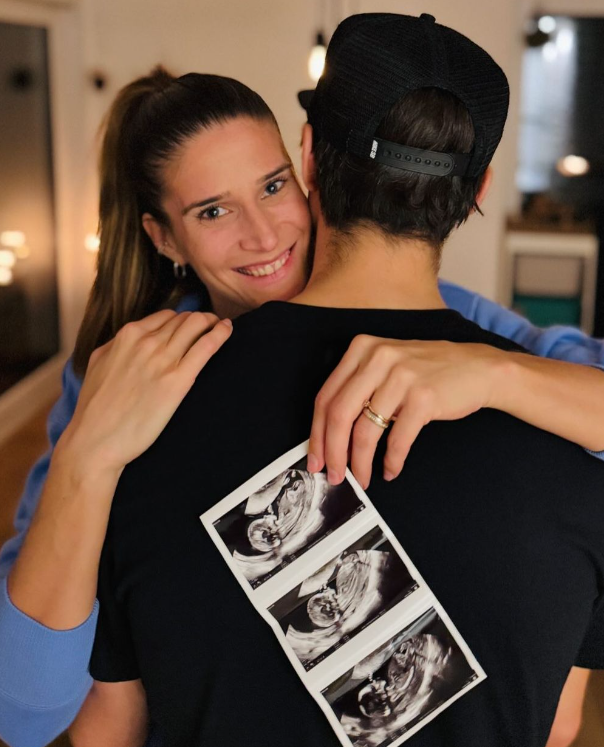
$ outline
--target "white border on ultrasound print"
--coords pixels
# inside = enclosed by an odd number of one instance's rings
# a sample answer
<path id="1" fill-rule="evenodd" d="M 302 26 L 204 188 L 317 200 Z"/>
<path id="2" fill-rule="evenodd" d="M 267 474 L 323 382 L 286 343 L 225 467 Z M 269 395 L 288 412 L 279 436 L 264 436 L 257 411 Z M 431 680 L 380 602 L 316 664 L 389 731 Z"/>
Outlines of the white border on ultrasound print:
<path id="1" fill-rule="evenodd" d="M 356 523 L 355 532 L 338 538 L 331 535 L 320 543 L 322 550 L 321 556 L 313 555 L 307 563 L 305 556 L 291 565 L 296 569 L 296 575 L 288 578 L 287 582 L 267 604 L 258 596 L 254 596 L 254 606 L 274 631 L 286 654 L 309 687 L 314 687 L 319 690 L 331 683 L 336 677 L 351 668 L 351 650 L 359 649 L 371 653 L 375 646 L 375 636 L 380 634 L 380 630 L 385 626 L 389 632 L 395 625 L 393 617 L 410 621 L 414 620 L 416 606 L 425 607 L 427 602 L 432 606 L 434 596 L 430 590 L 414 577 L 419 586 L 389 610 L 351 638 L 319 663 L 307 671 L 291 647 L 281 626 L 267 608 L 311 575 L 315 573 L 334 557 L 376 527 L 385 535 L 377 513 L 373 513 L 371 522 L 367 524 Z M 428 596 L 428 602 L 423 599 Z"/>
<path id="2" fill-rule="evenodd" d="M 416 733 L 458 699 L 486 679 L 487 675 L 456 627 L 415 566 L 393 533 L 378 513 L 378 524 L 382 529 L 384 533 L 405 563 L 412 576 L 419 582 L 420 588 L 412 597 L 423 589 L 429 589 L 430 607 L 434 608 L 478 677 L 444 703 L 421 720 L 411 729 L 396 740 L 389 744 L 388 747 L 397 747 Z M 343 745 L 350 747 L 352 744 L 328 703 L 319 692 L 315 698 L 326 715 Z M 392 626 L 385 637 L 380 636 L 381 641 L 374 640 L 371 650 L 352 661 L 352 666 L 396 634 L 396 627 L 401 628 L 400 622 L 397 626 Z M 345 476 L 357 492 L 362 489 L 348 468 Z M 340 675 L 334 675 L 332 682 Z M 342 647 L 339 651 L 345 651 L 346 647 Z M 373 625 L 366 629 L 372 631 Z M 399 604 L 404 604 L 405 600 Z"/>
<path id="3" fill-rule="evenodd" d="M 254 591 L 233 560 L 227 548 L 214 526 L 214 522 L 280 473 L 306 456 L 309 442 L 307 441 L 277 459 L 203 514 L 200 519 L 253 605 L 274 631 L 292 665 L 315 700 L 328 719 L 340 741 L 346 747 L 352 747 L 352 744 L 331 708 L 320 691 L 387 640 L 412 621 L 408 618 L 402 623 L 388 625 L 387 632 L 379 627 L 381 643 L 374 639 L 370 646 L 364 645 L 365 654 L 351 656 L 352 650 L 358 648 L 357 636 L 315 668 L 307 672 L 284 640 L 284 634 L 275 618 L 260 604 L 262 595 L 257 594 L 265 585 Z M 348 526 L 347 536 L 361 526 L 368 531 L 378 524 L 421 587 L 389 612 L 396 611 L 410 599 L 415 614 L 420 597 L 425 595 L 425 606 L 423 611 L 433 607 L 445 624 L 477 675 L 476 679 L 422 720 L 388 747 L 396 747 L 404 742 L 456 700 L 485 679 L 486 675 L 460 634 L 411 561 L 394 535 L 377 512 L 351 472 L 347 469 L 346 478 L 367 508 L 339 529 L 345 530 Z M 333 670 L 333 656 L 346 652 L 346 665 L 338 672 L 330 674 L 330 680 L 319 688 L 312 681 L 316 672 L 325 670 L 328 661 Z M 324 556 L 324 551 L 319 550 L 325 540 L 276 576 L 285 583 L 284 573 L 297 565 L 311 566 L 311 554 Z M 366 629 L 376 633 L 378 620 Z M 335 541 L 338 530 L 328 537 Z M 413 619 L 423 613 L 419 612 Z"/>
<path id="4" fill-rule="evenodd" d="M 486 679 L 486 675 L 480 666 L 479 671 L 475 670 L 477 677 L 435 709 L 425 716 L 414 726 L 395 740 L 389 743 L 387 747 L 398 747 L 429 723 L 456 701 Z M 320 692 L 315 699 L 328 719 L 340 741 L 344 747 L 355 747 L 347 735 L 334 711 Z M 391 630 L 389 635 L 381 644 L 374 645 L 373 651 L 410 624 L 430 609 L 435 609 L 438 615 L 438 611 L 432 602 L 435 598 L 427 600 L 428 604 L 424 609 L 419 610 L 412 620 L 408 620 L 397 626 L 398 629 Z M 455 640 L 466 655 L 467 646 L 461 646 L 462 642 L 454 635 Z M 471 666 L 475 660 L 473 656 L 467 659 Z M 356 660 L 361 662 L 364 656 Z M 334 677 L 332 682 L 338 678 Z"/>
<path id="5" fill-rule="evenodd" d="M 385 536 L 390 542 L 403 561 L 409 572 L 418 583 L 420 588 L 417 590 L 427 589 L 433 600 L 432 605 L 451 633 L 471 665 L 478 674 L 486 675 L 484 671 L 453 622 L 436 597 L 417 568 L 400 543 L 364 492 L 352 473 L 347 468 L 346 477 L 358 495 L 362 495 L 365 502 L 371 506 L 377 517 L 377 524 L 382 530 Z"/>
<path id="6" fill-rule="evenodd" d="M 270 605 L 283 587 L 291 583 L 291 579 L 300 574 L 300 561 L 304 562 L 304 567 L 315 564 L 317 557 L 325 557 L 326 550 L 322 539 L 299 558 L 291 563 L 257 588 L 253 589 L 232 556 L 214 525 L 223 516 L 248 498 L 250 494 L 261 488 L 278 475 L 308 455 L 308 440 L 275 460 L 200 516 L 200 520 L 208 532 L 230 568 L 256 607 L 260 604 Z M 365 508 L 327 536 L 334 542 L 346 542 L 346 538 L 356 531 L 358 525 L 371 527 L 375 525 L 378 517 L 377 513 L 358 484 L 351 483 L 353 489 Z"/>

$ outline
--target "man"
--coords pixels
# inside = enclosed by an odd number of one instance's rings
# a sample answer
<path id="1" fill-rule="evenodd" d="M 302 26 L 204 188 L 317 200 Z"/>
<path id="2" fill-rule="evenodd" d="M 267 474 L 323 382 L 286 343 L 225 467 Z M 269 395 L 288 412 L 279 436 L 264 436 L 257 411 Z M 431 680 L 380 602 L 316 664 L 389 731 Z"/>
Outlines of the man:
<path id="1" fill-rule="evenodd" d="M 339 26 L 329 47 L 326 71 L 310 101 L 303 139 L 303 170 L 318 231 L 313 273 L 307 289 L 291 303 L 273 302 L 239 320 L 231 341 L 206 369 L 158 442 L 124 473 L 114 504 L 100 574 L 101 615 L 91 670 L 97 682 L 75 725 L 74 746 L 143 744 L 148 716 L 155 732 L 169 747 L 336 747 L 340 742 L 198 520 L 199 515 L 308 435 L 315 393 L 352 338 L 361 333 L 404 339 L 445 339 L 513 347 L 446 309 L 436 287 L 440 250 L 449 233 L 478 207 L 488 189 L 490 161 L 502 135 L 508 104 L 507 80 L 487 53 L 456 32 L 436 24 L 432 18 L 369 14 L 349 18 Z M 412 747 L 544 747 L 564 682 L 571 666 L 604 667 L 604 653 L 592 645 L 602 633 L 595 614 L 604 599 L 604 502 L 601 497 L 602 465 L 578 448 L 496 411 L 483 410 L 458 422 L 435 422 L 423 429 L 400 476 L 388 482 L 376 476 L 367 493 L 455 623 L 489 677 L 410 738 Z M 386 395 L 359 404 L 359 416 L 375 429 L 387 423 L 391 414 Z M 385 677 L 401 673 L 390 667 Z"/>

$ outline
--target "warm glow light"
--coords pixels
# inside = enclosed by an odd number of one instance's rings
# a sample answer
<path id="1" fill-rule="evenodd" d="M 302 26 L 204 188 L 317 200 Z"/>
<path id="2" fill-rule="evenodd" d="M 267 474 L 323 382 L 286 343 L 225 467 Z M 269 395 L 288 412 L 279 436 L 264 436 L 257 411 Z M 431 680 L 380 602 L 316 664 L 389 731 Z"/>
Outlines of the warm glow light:
<path id="1" fill-rule="evenodd" d="M 557 170 L 564 176 L 570 177 L 586 175 L 590 169 L 590 164 L 588 160 L 583 157 L 574 155 L 570 155 L 560 159 L 557 165 Z"/>
<path id="2" fill-rule="evenodd" d="M 13 283 L 13 274 L 11 269 L 7 267 L 0 266 L 0 286 L 7 286 Z"/>
<path id="3" fill-rule="evenodd" d="M 0 243 L 6 247 L 15 248 L 23 246 L 26 244 L 26 238 L 24 233 L 20 231 L 4 231 L 0 233 Z"/>
<path id="4" fill-rule="evenodd" d="M 0 249 L 0 267 L 13 268 L 16 262 L 16 258 L 14 253 L 7 249 Z"/>
<path id="5" fill-rule="evenodd" d="M 322 74 L 325 66 L 326 47 L 322 45 L 317 45 L 312 48 L 308 62 L 308 73 L 310 77 L 314 82 L 318 81 Z"/>
<path id="6" fill-rule="evenodd" d="M 555 31 L 557 25 L 555 19 L 551 16 L 544 16 L 539 19 L 538 23 L 538 27 L 540 31 L 544 33 L 549 34 Z"/>
<path id="7" fill-rule="evenodd" d="M 84 242 L 86 250 L 92 252 L 96 252 L 99 250 L 100 242 L 100 238 L 95 234 L 87 234 L 85 238 L 85 242 Z"/>
<path id="8" fill-rule="evenodd" d="M 14 253 L 17 259 L 21 260 L 26 259 L 30 256 L 31 252 L 30 247 L 24 244 L 24 245 L 14 248 Z"/>

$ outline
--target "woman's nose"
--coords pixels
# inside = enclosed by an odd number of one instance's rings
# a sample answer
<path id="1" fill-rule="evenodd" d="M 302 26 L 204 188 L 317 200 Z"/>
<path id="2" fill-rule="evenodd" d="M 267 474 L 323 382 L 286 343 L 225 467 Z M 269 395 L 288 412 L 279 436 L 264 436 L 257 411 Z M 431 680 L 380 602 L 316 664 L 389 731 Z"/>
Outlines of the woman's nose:
<path id="1" fill-rule="evenodd" d="M 271 217 L 260 208 L 248 212 L 248 217 L 245 235 L 241 241 L 242 248 L 251 251 L 263 251 L 268 252 L 273 251 L 278 245 L 278 233 Z"/>

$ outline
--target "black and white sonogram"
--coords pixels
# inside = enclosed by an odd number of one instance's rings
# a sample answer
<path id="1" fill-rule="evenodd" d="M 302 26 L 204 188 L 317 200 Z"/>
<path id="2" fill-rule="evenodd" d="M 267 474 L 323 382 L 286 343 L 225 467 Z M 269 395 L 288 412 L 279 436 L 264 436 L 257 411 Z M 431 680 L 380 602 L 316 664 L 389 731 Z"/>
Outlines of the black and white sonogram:
<path id="1" fill-rule="evenodd" d="M 376 527 L 352 544 L 270 607 L 269 611 L 278 621 L 290 646 L 307 671 L 316 665 L 417 588 L 418 584 L 414 580 L 400 557 L 379 527 Z"/>
<path id="2" fill-rule="evenodd" d="M 355 747 L 387 747 L 432 712 L 452 698 L 478 676 L 434 609 L 430 609 L 413 623 L 393 637 L 324 690 L 323 694 Z"/>
<path id="3" fill-rule="evenodd" d="M 337 486 L 330 485 L 324 473 L 311 473 L 306 470 L 306 457 L 284 471 L 214 523 L 215 528 L 228 548 L 234 560 L 253 588 L 257 588 L 282 568 L 301 555 L 364 508 L 363 504 L 347 480 Z"/>

